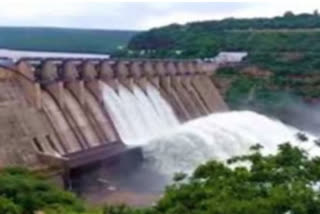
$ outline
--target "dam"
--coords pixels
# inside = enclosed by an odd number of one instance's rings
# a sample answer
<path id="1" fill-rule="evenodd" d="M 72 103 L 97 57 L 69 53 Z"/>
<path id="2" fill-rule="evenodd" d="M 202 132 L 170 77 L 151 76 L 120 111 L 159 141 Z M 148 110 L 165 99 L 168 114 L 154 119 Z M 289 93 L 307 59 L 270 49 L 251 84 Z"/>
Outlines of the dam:
<path id="1" fill-rule="evenodd" d="M 165 130 L 173 128 L 188 121 L 218 112 L 223 112 L 229 110 L 211 79 L 217 68 L 217 64 L 188 60 L 116 60 L 106 59 L 24 58 L 11 65 L 6 64 L 0 67 L 0 120 L 1 124 L 0 147 L 0 168 L 11 166 L 23 166 L 33 170 L 68 169 L 76 168 L 114 157 L 128 150 L 133 150 L 143 141 L 151 137 L 155 137 Z"/>

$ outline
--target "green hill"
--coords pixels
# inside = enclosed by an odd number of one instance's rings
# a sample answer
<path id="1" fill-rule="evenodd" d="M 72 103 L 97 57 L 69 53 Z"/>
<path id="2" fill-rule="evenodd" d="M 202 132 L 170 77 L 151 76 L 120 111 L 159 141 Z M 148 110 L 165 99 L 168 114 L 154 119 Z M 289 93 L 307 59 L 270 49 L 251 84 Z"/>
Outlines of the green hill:
<path id="1" fill-rule="evenodd" d="M 257 110 L 280 118 L 292 108 L 303 103 L 311 104 L 320 102 L 320 17 L 318 13 L 296 15 L 288 12 L 283 16 L 271 18 L 237 19 L 226 19 L 219 21 L 210 21 L 189 23 L 184 25 L 175 24 L 143 32 L 133 37 L 129 43 L 126 56 L 136 57 L 163 58 L 211 58 L 221 51 L 248 51 L 248 56 L 241 66 L 219 69 L 213 79 L 221 91 L 230 107 L 234 109 L 248 108 Z"/>
<path id="2" fill-rule="evenodd" d="M 210 21 L 189 23 L 185 25 L 179 25 L 175 24 L 159 28 L 152 29 L 149 31 L 141 33 L 133 37 L 128 46 L 130 50 L 146 50 L 150 57 L 179 57 L 183 58 L 194 57 L 212 57 L 220 51 L 247 51 L 252 53 L 267 52 L 294 52 L 298 51 L 309 52 L 316 52 L 320 51 L 320 17 L 318 13 L 312 14 L 305 14 L 295 15 L 288 13 L 285 16 L 270 18 L 238 19 L 231 18 L 218 21 Z"/>
<path id="3" fill-rule="evenodd" d="M 120 46 L 126 46 L 128 41 L 138 32 L 136 31 L 103 30 L 67 29 L 69 28 L 48 28 L 14 27 L 0 27 L 0 48 L 15 49 L 23 50 L 46 51 L 71 52 L 104 53 L 110 53 L 116 50 Z"/>

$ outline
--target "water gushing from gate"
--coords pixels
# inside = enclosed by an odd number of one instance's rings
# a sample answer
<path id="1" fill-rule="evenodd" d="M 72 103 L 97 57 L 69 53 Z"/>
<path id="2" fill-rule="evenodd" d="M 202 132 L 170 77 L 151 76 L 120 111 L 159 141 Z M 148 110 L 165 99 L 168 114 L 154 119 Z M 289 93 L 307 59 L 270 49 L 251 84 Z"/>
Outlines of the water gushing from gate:
<path id="1" fill-rule="evenodd" d="M 162 134 L 168 129 L 175 127 L 179 124 L 169 104 L 165 101 L 157 90 L 152 86 L 148 84 L 146 93 L 136 85 L 132 85 L 132 91 L 120 84 L 118 86 L 118 93 L 108 85 L 104 83 L 103 88 L 103 94 L 106 107 L 119 133 L 122 140 L 128 145 L 139 145 L 142 143 L 147 141 L 152 138 Z"/>
<path id="2" fill-rule="evenodd" d="M 287 142 L 307 150 L 313 155 L 320 154 L 320 150 L 315 143 L 315 137 L 309 135 L 309 142 L 302 143 L 296 136 L 299 130 L 284 124 L 279 121 L 267 117 L 250 111 L 217 113 L 188 122 L 182 125 L 179 124 L 170 106 L 162 97 L 160 93 L 155 87 L 148 83 L 145 88 L 145 92 L 136 85 L 132 85 L 132 91 L 120 84 L 118 86 L 118 93 L 106 84 L 104 86 L 104 101 L 109 112 L 123 141 L 128 145 L 133 146 L 139 145 L 143 147 L 144 156 L 147 164 L 151 168 L 166 175 L 172 175 L 176 172 L 182 171 L 190 173 L 199 165 L 211 159 L 224 161 L 234 156 L 247 154 L 252 145 L 259 144 L 264 147 L 263 153 L 269 154 L 276 152 L 279 144 Z"/>

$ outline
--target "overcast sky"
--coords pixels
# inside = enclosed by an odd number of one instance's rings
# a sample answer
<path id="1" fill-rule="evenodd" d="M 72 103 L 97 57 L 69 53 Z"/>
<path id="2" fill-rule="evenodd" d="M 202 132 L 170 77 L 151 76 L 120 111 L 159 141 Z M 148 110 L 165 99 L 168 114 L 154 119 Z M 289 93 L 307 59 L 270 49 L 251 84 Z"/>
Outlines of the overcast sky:
<path id="1" fill-rule="evenodd" d="M 254 1 L 214 1 L 208 2 L 198 1 L 194 2 L 162 1 L 158 2 L 150 0 L 146 2 L 95 0 L 0 0 L 0 26 L 38 26 L 61 27 L 84 28 L 107 29 L 133 29 L 142 30 L 169 24 L 174 23 L 183 23 L 202 20 L 219 19 L 230 17 L 269 17 L 283 14 L 285 11 L 290 10 L 296 13 L 307 12 L 311 12 L 316 9 L 320 10 L 320 0 L 306 0 L 286 1 L 282 0 Z"/>

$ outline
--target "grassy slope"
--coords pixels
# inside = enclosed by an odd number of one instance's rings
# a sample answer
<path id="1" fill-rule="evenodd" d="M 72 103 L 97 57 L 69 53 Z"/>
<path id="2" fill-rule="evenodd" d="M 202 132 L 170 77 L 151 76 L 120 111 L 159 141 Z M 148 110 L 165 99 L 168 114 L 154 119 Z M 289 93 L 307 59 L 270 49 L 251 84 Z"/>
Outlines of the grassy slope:
<path id="1" fill-rule="evenodd" d="M 17 49 L 24 50 L 47 51 L 74 52 L 108 53 L 109 53 L 117 49 L 118 46 L 126 46 L 128 41 L 138 32 L 134 31 L 101 30 L 90 30 L 59 28 L 40 28 L 18 27 L 0 27 L 0 48 Z"/>

